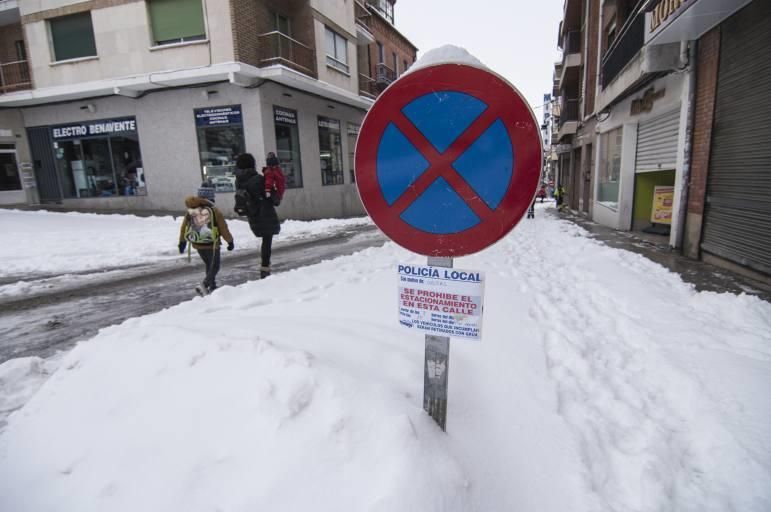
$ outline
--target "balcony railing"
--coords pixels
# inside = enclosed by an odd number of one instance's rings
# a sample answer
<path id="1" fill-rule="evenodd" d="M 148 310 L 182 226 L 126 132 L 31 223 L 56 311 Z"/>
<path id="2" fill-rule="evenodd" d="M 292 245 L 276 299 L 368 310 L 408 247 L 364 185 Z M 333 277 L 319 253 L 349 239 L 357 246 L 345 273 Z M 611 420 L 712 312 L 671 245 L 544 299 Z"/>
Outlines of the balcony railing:
<path id="1" fill-rule="evenodd" d="M 370 30 L 371 20 L 371 15 L 369 11 L 362 2 L 362 0 L 356 0 L 354 3 L 354 10 L 356 21 Z"/>
<path id="2" fill-rule="evenodd" d="M 376 81 L 372 78 L 368 76 L 363 74 L 359 74 L 359 94 L 373 99 L 379 94 L 377 87 Z"/>
<path id="3" fill-rule="evenodd" d="M 384 63 L 380 63 L 376 65 L 376 80 L 377 84 L 382 85 L 387 85 L 391 83 L 396 80 L 396 72 L 385 64 Z"/>
<path id="4" fill-rule="evenodd" d="M 286 35 L 277 31 L 272 31 L 258 36 L 259 52 L 259 63 L 260 67 L 264 67 L 277 64 L 281 64 L 316 78 L 316 70 L 315 53 L 313 49 Z"/>
<path id="5" fill-rule="evenodd" d="M 0 94 L 3 94 L 32 88 L 32 83 L 27 60 L 13 62 L 0 64 Z"/>
<path id="6" fill-rule="evenodd" d="M 564 55 L 577 53 L 581 52 L 582 35 L 581 31 L 576 30 L 574 31 L 570 31 L 564 36 L 563 43 L 563 47 Z"/>
<path id="7" fill-rule="evenodd" d="M 561 128 L 567 122 L 574 121 L 578 121 L 579 106 L 580 100 L 578 99 L 569 99 L 564 101 L 562 105 L 560 110 L 559 127 Z"/>
<path id="8" fill-rule="evenodd" d="M 622 29 L 620 36 L 617 38 L 603 56 L 601 65 L 602 69 L 601 81 L 603 89 L 615 79 L 629 62 L 633 59 L 642 48 L 644 44 L 645 22 L 645 11 L 641 9 L 637 14 L 628 21 Z"/>

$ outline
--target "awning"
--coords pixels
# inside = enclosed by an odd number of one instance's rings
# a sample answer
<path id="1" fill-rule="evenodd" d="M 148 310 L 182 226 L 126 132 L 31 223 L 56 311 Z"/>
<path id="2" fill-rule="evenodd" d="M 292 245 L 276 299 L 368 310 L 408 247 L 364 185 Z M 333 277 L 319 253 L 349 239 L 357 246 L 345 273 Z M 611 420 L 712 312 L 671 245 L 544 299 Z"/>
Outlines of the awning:
<path id="1" fill-rule="evenodd" d="M 657 45 L 686 41 L 695 40 L 748 4 L 752 0 L 675 0 L 660 0 L 653 4 L 646 16 L 646 23 L 645 40 L 646 44 Z"/>

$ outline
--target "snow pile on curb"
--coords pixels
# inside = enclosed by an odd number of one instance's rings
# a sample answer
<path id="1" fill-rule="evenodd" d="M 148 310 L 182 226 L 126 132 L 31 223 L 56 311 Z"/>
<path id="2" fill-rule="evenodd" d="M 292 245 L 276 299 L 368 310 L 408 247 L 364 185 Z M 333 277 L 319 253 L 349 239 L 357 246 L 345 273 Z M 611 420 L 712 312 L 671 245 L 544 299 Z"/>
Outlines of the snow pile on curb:
<path id="1" fill-rule="evenodd" d="M 27 511 L 241 510 L 394 511 L 516 510 L 546 512 L 640 511 L 764 512 L 771 508 L 771 408 L 771 304 L 753 297 L 696 292 L 674 274 L 636 254 L 612 249 L 587 238 L 584 230 L 572 224 L 544 217 L 540 208 L 536 219 L 519 224 L 514 233 L 486 252 L 456 261 L 456 267 L 487 272 L 483 342 L 452 342 L 448 433 L 443 435 L 422 410 L 423 336 L 397 326 L 396 264 L 424 261 L 392 244 L 236 287 L 104 330 L 66 355 L 57 371 L 22 409 L 12 414 L 0 439 L 0 510 Z"/>
<path id="2" fill-rule="evenodd" d="M 58 367 L 58 358 L 52 358 L 48 360 L 44 360 L 38 357 L 24 357 L 10 360 L 0 364 L 0 435 L 6 424 L 7 416 L 19 409 L 27 402 Z"/>
<path id="3" fill-rule="evenodd" d="M 43 211 L 0 210 L 0 222 L 12 243 L 4 244 L 0 249 L 3 266 L 0 277 L 28 274 L 54 274 L 89 271 L 107 268 L 128 268 L 136 265 L 178 258 L 177 243 L 182 216 L 138 217 L 133 215 L 68 213 Z M 314 221 L 287 221 L 282 224 L 282 232 L 276 239 L 276 243 L 322 234 L 336 229 L 370 223 L 368 216 L 351 219 L 329 219 Z M 236 249 L 257 248 L 259 243 L 249 229 L 247 222 L 239 219 L 227 220 L 236 242 Z"/>

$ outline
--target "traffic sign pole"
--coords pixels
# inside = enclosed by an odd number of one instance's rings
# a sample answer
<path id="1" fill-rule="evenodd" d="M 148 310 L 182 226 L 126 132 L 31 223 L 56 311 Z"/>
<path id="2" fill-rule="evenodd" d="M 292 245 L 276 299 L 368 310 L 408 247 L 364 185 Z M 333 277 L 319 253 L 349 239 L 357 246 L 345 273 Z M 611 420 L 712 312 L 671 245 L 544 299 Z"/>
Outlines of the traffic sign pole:
<path id="1" fill-rule="evenodd" d="M 442 430 L 446 432 L 446 418 L 448 398 L 448 382 L 450 337 L 438 336 L 425 334 L 424 387 L 423 408 L 433 418 Z M 427 265 L 448 268 L 453 268 L 453 257 L 428 257 Z"/>

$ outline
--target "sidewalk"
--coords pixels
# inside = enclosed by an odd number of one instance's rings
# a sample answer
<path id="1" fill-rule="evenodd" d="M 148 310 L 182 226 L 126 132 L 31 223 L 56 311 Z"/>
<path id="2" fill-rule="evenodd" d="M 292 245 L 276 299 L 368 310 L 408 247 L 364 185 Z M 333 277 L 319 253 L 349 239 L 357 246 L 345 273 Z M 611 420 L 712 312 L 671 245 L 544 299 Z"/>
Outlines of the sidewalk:
<path id="1" fill-rule="evenodd" d="M 697 290 L 739 294 L 743 293 L 756 296 L 771 303 L 771 286 L 723 268 L 685 257 L 669 247 L 667 238 L 659 236 L 627 231 L 620 231 L 601 225 L 568 210 L 558 213 L 552 208 L 544 210 L 550 214 L 572 222 L 587 230 L 591 237 L 613 247 L 627 250 L 640 254 L 680 275 L 683 281 L 694 285 Z"/>

